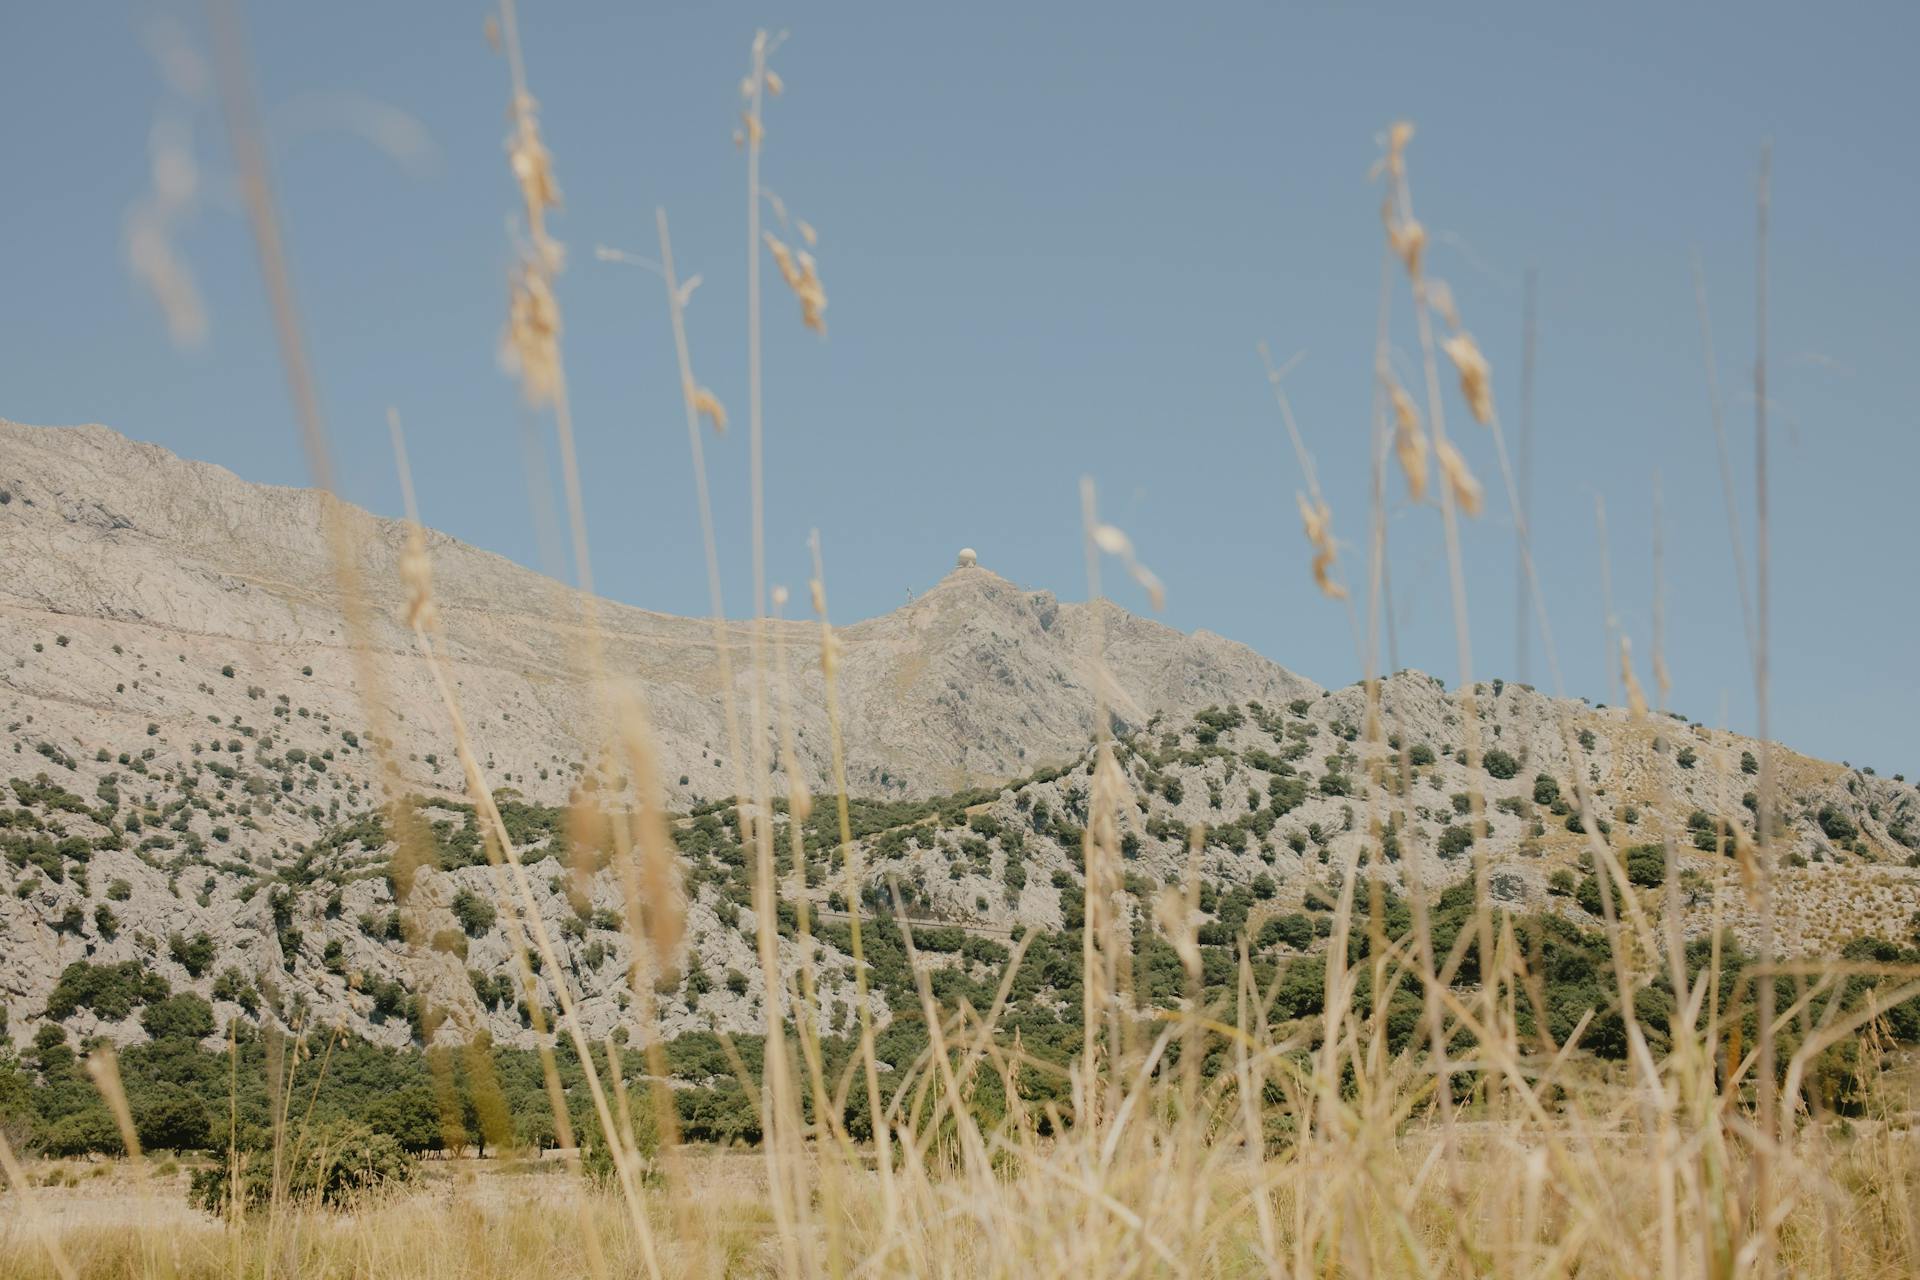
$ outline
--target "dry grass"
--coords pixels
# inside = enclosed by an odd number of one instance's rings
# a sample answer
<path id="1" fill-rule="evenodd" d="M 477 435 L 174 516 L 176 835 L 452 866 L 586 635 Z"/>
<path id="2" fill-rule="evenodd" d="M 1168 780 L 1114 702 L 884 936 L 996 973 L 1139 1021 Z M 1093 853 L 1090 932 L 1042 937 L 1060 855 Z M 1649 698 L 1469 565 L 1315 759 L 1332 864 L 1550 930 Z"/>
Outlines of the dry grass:
<path id="1" fill-rule="evenodd" d="M 748 170 L 749 396 L 755 567 L 751 705 L 735 709 L 698 418 L 724 425 L 719 399 L 695 381 L 664 215 L 659 234 L 716 613 L 716 686 L 727 700 L 739 820 L 758 861 L 755 903 L 768 1018 L 759 1151 L 722 1157 L 677 1146 L 665 1083 L 652 1090 L 663 1146 L 642 1150 L 614 1045 L 588 1043 L 453 688 L 442 678 L 447 726 L 479 813 L 523 984 L 534 953 L 557 978 L 558 1027 L 578 1051 L 614 1172 L 611 1190 L 594 1189 L 568 1167 L 445 1168 L 409 1192 L 332 1213 L 276 1197 L 267 1211 L 230 1223 L 181 1212 L 179 1174 L 117 1173 L 130 1214 L 84 1211 L 76 1166 L 25 1168 L 3 1149 L 12 1182 L 0 1231 L 0 1275 L 21 1276 L 993 1275 L 998 1276 L 1911 1276 L 1920 1273 L 1920 1159 L 1904 1095 L 1869 1093 L 1865 1119 L 1843 1126 L 1773 1102 L 1772 1033 L 1797 1019 L 1812 1027 L 1781 1071 L 1790 1083 L 1863 1023 L 1829 1001 L 1835 972 L 1807 974 L 1807 997 L 1762 1027 L 1757 1050 L 1729 1031 L 1713 969 L 1688 979 L 1671 901 L 1637 893 L 1596 831 L 1579 841 L 1600 869 L 1619 1002 L 1630 1009 L 1653 973 L 1673 973 L 1679 995 L 1669 1042 L 1656 1052 L 1629 1018 L 1627 1063 L 1602 1071 L 1577 1049 L 1520 1031 L 1534 979 L 1477 861 L 1481 908 L 1452 954 L 1436 954 L 1417 877 L 1408 885 L 1415 929 L 1399 941 L 1383 935 L 1375 860 L 1354 854 L 1342 864 L 1320 1016 L 1276 1026 L 1244 952 L 1234 1004 L 1145 1015 L 1129 999 L 1131 932 L 1159 927 L 1200 991 L 1200 957 L 1189 930 L 1197 878 L 1166 888 L 1151 921 L 1134 918 L 1117 886 L 1131 784 L 1098 737 L 1085 841 L 1084 1028 L 1065 1115 L 1023 1102 L 1016 1080 L 1040 1064 L 998 1026 L 1007 991 L 988 1009 L 941 1007 L 917 964 L 929 1050 L 902 1071 L 879 1063 L 863 989 L 858 1053 L 844 1073 L 825 1069 L 811 969 L 783 964 L 772 901 L 787 859 L 797 873 L 826 850 L 774 847 L 774 728 L 789 724 L 785 653 L 772 640 L 762 544 L 760 254 L 767 252 L 817 332 L 826 299 L 811 255 L 759 230 L 765 109 L 783 86 L 767 62 L 780 43 L 762 34 L 752 48 L 742 140 Z M 1347 600 L 1366 671 L 1377 671 L 1386 542 L 1383 469 L 1396 455 L 1416 500 L 1426 488 L 1429 432 L 1460 643 L 1462 717 L 1479 758 L 1457 522 L 1487 503 L 1460 438 L 1448 438 L 1439 352 L 1452 363 L 1467 416 L 1487 428 L 1513 510 L 1522 510 L 1500 431 L 1491 372 L 1428 261 L 1408 178 L 1409 127 L 1394 127 L 1381 166 L 1387 186 L 1373 510 L 1364 602 Z M 513 283 L 508 346 L 530 405 L 551 414 L 562 448 L 583 620 L 580 660 L 602 690 L 605 749 L 635 781 L 632 809 L 609 833 L 628 898 L 639 1044 L 656 1055 L 648 992 L 679 946 L 677 870 L 659 809 L 644 702 L 602 670 L 553 282 L 562 259 L 546 223 L 559 198 L 508 3 L 501 16 L 511 68 L 512 157 L 530 237 Z M 261 158 L 241 93 L 228 104 L 306 436 L 324 483 L 326 453 Z M 1306 474 L 1300 505 L 1320 589 L 1342 599 L 1330 511 L 1283 393 L 1278 403 Z M 1421 356 L 1423 405 L 1390 375 L 1388 314 L 1395 268 L 1406 279 Z M 1157 594 L 1124 533 L 1098 521 L 1091 482 L 1084 490 L 1090 595 L 1106 553 Z M 439 671 L 430 571 L 423 544 L 408 556 L 409 617 L 421 654 Z M 1402 785 L 1367 788 L 1369 830 L 1411 791 L 1370 695 L 1369 754 Z M 1763 892 L 1726 882 L 1727 911 L 1772 936 L 1773 867 L 1764 847 L 1754 868 Z M 1386 994 L 1404 981 L 1419 995 L 1422 1033 L 1390 1048 Z M 813 591 L 838 756 L 834 637 L 817 550 Z M 838 1102 L 858 1090 L 884 1122 L 870 1141 L 846 1131 Z M 349 532 L 336 532 L 344 595 L 358 600 Z M 232 17 L 223 26 L 228 84 L 245 85 Z M 1452 981 L 1467 944 L 1483 959 L 1477 987 Z M 1004 1115 L 974 1105 L 987 1082 L 1006 1090 Z M 861 901 L 862 867 L 847 857 L 848 901 Z M 1911 974 L 1896 976 L 1888 1000 L 1920 992 Z M 1344 960 L 1356 934 L 1372 944 L 1361 966 Z M 1523 572 L 1534 575 L 1524 520 L 1518 522 Z M 1568 723 L 1577 787 L 1587 773 Z M 1540 638 L 1559 678 L 1545 615 Z M 802 908 L 798 951 L 812 953 Z M 95 1075 L 115 1095 L 110 1060 Z"/>
<path id="2" fill-rule="evenodd" d="M 1753 1239 L 1724 1218 L 1674 1212 L 1677 1187 L 1673 1152 L 1622 1115 L 1544 1125 L 1462 1114 L 1450 1136 L 1423 1125 L 1396 1135 L 1378 1123 L 1255 1159 L 1220 1136 L 1190 1139 L 1154 1121 L 1037 1145 L 999 1171 L 976 1177 L 959 1157 L 913 1158 L 886 1184 L 866 1162 L 804 1169 L 809 1182 L 836 1184 L 836 1212 L 816 1198 L 794 1237 L 804 1274 L 1036 1275 L 1387 1275 L 1618 1276 L 1754 1274 Z M 77 1275 L 209 1277 L 283 1275 L 419 1278 L 595 1274 L 595 1253 L 610 1276 L 654 1274 L 620 1195 L 593 1189 L 555 1166 L 449 1161 L 416 1189 L 341 1212 L 294 1209 L 231 1227 L 182 1207 L 182 1174 L 145 1193 L 124 1169 L 98 1176 L 105 1164 L 37 1168 L 38 1220 L 11 1213 L 0 1235 L 0 1274 L 25 1279 L 61 1275 L 46 1244 L 53 1237 Z M 1846 1131 L 1808 1127 L 1783 1152 L 1778 1267 L 1781 1274 L 1900 1278 L 1914 1274 L 1920 1165 L 1913 1136 L 1866 1121 Z M 701 1153 L 687 1161 L 685 1197 L 654 1193 L 646 1204 L 661 1276 L 792 1275 L 767 1196 L 766 1166 L 757 1153 Z M 1737 1157 L 1716 1173 L 1729 1194 L 1748 1172 Z"/>

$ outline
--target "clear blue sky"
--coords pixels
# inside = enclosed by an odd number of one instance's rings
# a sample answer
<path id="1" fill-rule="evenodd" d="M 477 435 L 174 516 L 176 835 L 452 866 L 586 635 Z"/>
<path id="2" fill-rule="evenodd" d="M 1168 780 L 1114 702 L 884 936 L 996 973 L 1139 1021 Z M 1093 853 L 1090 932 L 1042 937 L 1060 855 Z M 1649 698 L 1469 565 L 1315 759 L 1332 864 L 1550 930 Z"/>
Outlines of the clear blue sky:
<path id="1" fill-rule="evenodd" d="M 650 250 L 654 206 L 669 207 L 683 269 L 705 275 L 690 316 L 699 374 L 744 421 L 744 163 L 730 141 L 753 28 L 793 30 L 776 61 L 789 91 L 770 111 L 766 182 L 819 230 L 832 338 L 815 341 L 777 286 L 768 304 L 769 559 L 775 581 L 804 584 L 806 530 L 821 527 L 840 619 L 880 613 L 934 582 L 963 543 L 1012 580 L 1082 596 L 1076 482 L 1087 471 L 1169 590 L 1168 623 L 1223 632 L 1329 685 L 1359 674 L 1344 613 L 1313 594 L 1292 495 L 1299 482 L 1253 351 L 1305 352 L 1288 383 L 1358 569 L 1380 229 L 1367 172 L 1383 125 L 1413 118 L 1415 192 L 1444 274 L 1488 354 L 1509 428 L 1517 423 L 1522 270 L 1541 272 L 1535 524 L 1571 691 L 1609 699 L 1593 502 L 1608 501 L 1617 612 L 1643 658 L 1651 645 L 1651 475 L 1665 477 L 1670 665 L 1681 711 L 1751 729 L 1750 683 L 1710 429 L 1688 254 L 1698 248 L 1709 281 L 1745 513 L 1750 516 L 1753 191 L 1759 140 L 1773 137 L 1777 734 L 1803 750 L 1918 772 L 1915 572 L 1920 255 L 1913 5 L 798 5 L 526 3 L 526 60 L 567 204 L 555 227 L 573 254 L 560 288 L 599 577 L 609 595 L 664 611 L 702 613 L 705 593 L 669 333 L 652 279 L 593 261 L 596 242 Z M 544 562 L 523 473 L 523 410 L 496 364 L 514 194 L 504 163 L 506 68 L 481 39 L 484 4 L 251 5 L 250 31 L 301 299 L 347 494 L 378 511 L 398 510 L 383 411 L 405 413 L 428 522 L 529 564 Z M 265 482 L 306 481 L 217 114 L 169 92 L 150 49 L 152 24 L 171 15 L 206 49 L 199 5 L 39 4 L 10 13 L 0 51 L 6 194 L 0 201 L 0 415 L 40 424 L 98 421 Z M 177 243 L 207 299 L 207 341 L 181 352 L 124 263 L 122 220 L 145 186 L 155 119 L 189 119 L 202 183 Z M 1468 542 L 1477 674 L 1515 674 L 1511 525 L 1485 433 L 1455 425 L 1491 497 Z M 1452 678 L 1457 671 L 1436 512 L 1398 504 L 1393 521 L 1402 660 Z M 712 446 L 732 603 L 748 604 L 744 432 Z M 340 125 L 373 101 L 407 114 L 431 142 L 404 164 Z"/>

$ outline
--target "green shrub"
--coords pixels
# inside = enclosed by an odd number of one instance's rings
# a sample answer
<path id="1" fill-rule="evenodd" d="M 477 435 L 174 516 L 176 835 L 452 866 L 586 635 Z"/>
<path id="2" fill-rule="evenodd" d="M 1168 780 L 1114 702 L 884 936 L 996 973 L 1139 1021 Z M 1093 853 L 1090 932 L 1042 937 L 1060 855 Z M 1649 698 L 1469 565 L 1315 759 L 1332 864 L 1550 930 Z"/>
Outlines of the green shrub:
<path id="1" fill-rule="evenodd" d="M 1636 885 L 1644 887 L 1656 886 L 1664 882 L 1666 870 L 1665 852 L 1663 845 L 1650 843 L 1631 846 L 1626 851 L 1625 863 L 1629 881 Z"/>
<path id="2" fill-rule="evenodd" d="M 128 1016 L 136 1006 L 164 999 L 170 994 L 170 987 L 164 978 L 149 971 L 143 963 L 131 960 L 109 965 L 98 965 L 80 960 L 65 967 L 49 997 L 45 1016 L 57 1020 L 64 1019 L 80 1008 L 89 1008 L 104 1021 L 118 1021 Z"/>
<path id="3" fill-rule="evenodd" d="M 230 967 L 223 970 L 216 980 L 212 992 L 214 999 L 233 1002 L 251 1014 L 258 1011 L 258 993 L 253 983 L 239 969 Z"/>
<path id="4" fill-rule="evenodd" d="M 1816 820 L 1823 833 L 1830 839 L 1837 841 L 1851 841 L 1858 833 L 1857 826 L 1845 812 L 1830 804 L 1825 804 L 1817 811 Z"/>
<path id="5" fill-rule="evenodd" d="M 175 1038 L 196 1041 L 210 1037 L 216 1028 L 211 1008 L 205 1000 L 191 993 L 180 993 L 149 1004 L 142 1013 L 141 1023 L 148 1035 L 157 1040 Z"/>
<path id="6" fill-rule="evenodd" d="M 121 1154 L 124 1148 L 117 1124 L 104 1105 L 96 1100 L 89 1100 L 77 1110 L 61 1116 L 47 1124 L 39 1131 L 37 1144 L 45 1155 L 62 1158 L 99 1154 Z"/>
<path id="7" fill-rule="evenodd" d="M 471 937 L 478 937 L 486 933 L 494 926 L 497 914 L 494 905 L 484 897 L 462 887 L 455 895 L 451 904 L 452 912 L 466 934 Z"/>
<path id="8" fill-rule="evenodd" d="M 1564 824 L 1567 831 L 1576 834 L 1585 834 L 1586 828 L 1581 811 L 1573 810 L 1568 813 Z M 1596 815 L 1593 819 L 1594 829 L 1602 838 L 1610 836 L 1612 828 L 1610 822 Z"/>
<path id="9" fill-rule="evenodd" d="M 215 957 L 215 944 L 209 935 L 204 932 L 197 933 L 190 940 L 177 931 L 169 935 L 169 955 L 184 967 L 192 978 L 198 979 L 206 972 Z"/>
<path id="10" fill-rule="evenodd" d="M 1496 748 L 1484 754 L 1483 765 L 1487 773 L 1495 779 L 1508 780 L 1516 776 L 1519 766 L 1515 757 L 1503 750 Z"/>
<path id="11" fill-rule="evenodd" d="M 1580 880 L 1575 893 L 1576 900 L 1583 910 L 1594 916 L 1601 916 L 1603 912 L 1603 905 L 1599 883 L 1595 875 L 1587 875 Z"/>
<path id="12" fill-rule="evenodd" d="M 416 1173 L 416 1163 L 395 1138 L 349 1120 L 322 1121 L 301 1143 L 282 1157 L 286 1198 L 292 1202 L 347 1209 L 384 1190 L 410 1181 Z M 228 1162 L 218 1161 L 194 1173 L 189 1192 L 190 1203 L 214 1215 L 225 1215 L 236 1195 Z M 273 1158 L 267 1151 L 244 1151 L 237 1196 L 240 1209 L 251 1210 L 265 1206 L 273 1196 Z"/>

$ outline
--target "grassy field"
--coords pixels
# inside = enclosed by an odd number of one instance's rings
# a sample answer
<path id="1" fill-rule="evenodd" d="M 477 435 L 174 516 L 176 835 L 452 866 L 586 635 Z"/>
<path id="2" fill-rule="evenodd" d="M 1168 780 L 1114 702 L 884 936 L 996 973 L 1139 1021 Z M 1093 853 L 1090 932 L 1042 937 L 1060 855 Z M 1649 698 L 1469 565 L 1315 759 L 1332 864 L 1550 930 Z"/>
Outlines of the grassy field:
<path id="1" fill-rule="evenodd" d="M 810 1157 L 803 1175 L 834 1202 L 815 1197 L 804 1230 L 782 1238 L 761 1152 L 690 1149 L 681 1155 L 680 1183 L 647 1193 L 645 1246 L 620 1196 L 575 1178 L 559 1160 L 432 1160 L 414 1186 L 333 1211 L 296 1207 L 231 1226 L 185 1205 L 188 1170 L 169 1160 L 139 1167 L 122 1160 L 34 1165 L 31 1203 L 10 1196 L 0 1239 L 0 1273 L 12 1276 L 294 1276 L 473 1277 L 551 1275 L 767 1276 L 800 1273 L 968 1275 L 1728 1275 L 1753 1273 L 1760 1259 L 1723 1231 L 1737 1224 L 1687 1213 L 1664 1176 L 1672 1153 L 1626 1131 L 1570 1133 L 1462 1117 L 1449 1138 L 1429 1128 L 1360 1150 L 1344 1142 L 1263 1162 L 1219 1161 L 1199 1150 L 1156 1144 L 1106 1168 L 1078 1143 L 1048 1144 L 1026 1164 L 987 1178 L 902 1176 L 889 1187 L 870 1165 L 824 1173 Z M 1777 1267 L 1783 1274 L 1894 1277 L 1915 1273 L 1920 1140 L 1875 1123 L 1802 1134 L 1781 1162 L 1788 1203 L 1778 1225 Z M 1751 1172 L 1735 1164 L 1723 1171 L 1734 1182 Z"/>

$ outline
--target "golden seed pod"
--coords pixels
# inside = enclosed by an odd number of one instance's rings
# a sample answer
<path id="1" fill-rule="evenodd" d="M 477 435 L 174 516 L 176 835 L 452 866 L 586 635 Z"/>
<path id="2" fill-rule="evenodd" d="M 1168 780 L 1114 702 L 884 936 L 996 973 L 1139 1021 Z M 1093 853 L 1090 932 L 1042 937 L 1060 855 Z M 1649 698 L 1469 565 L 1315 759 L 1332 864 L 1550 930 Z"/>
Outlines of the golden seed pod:
<path id="1" fill-rule="evenodd" d="M 407 543 L 399 559 L 398 571 L 407 592 L 406 621 L 410 628 L 430 630 L 438 626 L 437 610 L 432 593 L 431 564 L 422 532 L 417 525 L 409 529 Z"/>
<path id="2" fill-rule="evenodd" d="M 558 392 L 561 377 L 558 347 L 561 314 L 544 274 L 534 263 L 525 263 L 511 280 L 507 334 L 502 349 L 502 363 L 521 379 L 523 394 L 530 405 L 538 407 L 552 402 Z"/>
<path id="3" fill-rule="evenodd" d="M 1491 424 L 1493 408 L 1490 378 L 1490 367 L 1469 333 L 1461 332 L 1443 340 L 1442 347 L 1458 371 L 1462 393 L 1475 419 L 1483 425 Z"/>
<path id="4" fill-rule="evenodd" d="M 1470 518 L 1479 516 L 1483 507 L 1483 494 L 1480 484 L 1472 474 L 1465 461 L 1450 441 L 1441 440 L 1436 443 L 1436 454 L 1442 474 L 1456 503 Z"/>
<path id="5" fill-rule="evenodd" d="M 696 412 L 708 419 L 717 434 L 724 434 L 727 426 L 727 414 L 723 405 L 711 391 L 704 387 L 694 386 L 688 393 Z"/>
<path id="6" fill-rule="evenodd" d="M 823 314 L 827 301 L 814 259 L 804 250 L 795 252 L 770 232 L 762 234 L 783 279 L 801 304 L 803 324 L 817 333 L 825 334 Z"/>
<path id="7" fill-rule="evenodd" d="M 1312 502 L 1304 494 L 1296 493 L 1296 500 L 1306 536 L 1314 551 L 1311 568 L 1314 581 L 1323 594 L 1333 599 L 1344 599 L 1347 594 L 1346 589 L 1332 578 L 1331 571 L 1336 559 L 1336 545 L 1331 532 L 1331 512 L 1324 500 Z"/>
<path id="8" fill-rule="evenodd" d="M 1632 666 L 1630 638 L 1622 634 L 1619 647 L 1621 669 L 1627 697 L 1631 719 L 1637 722 L 1646 720 L 1648 704 Z"/>
<path id="9" fill-rule="evenodd" d="M 1416 406 L 1406 391 L 1396 383 L 1390 383 L 1389 391 L 1395 418 L 1395 447 L 1398 459 L 1406 477 L 1409 495 L 1416 503 L 1423 498 L 1427 487 L 1429 471 L 1427 442 Z"/>

